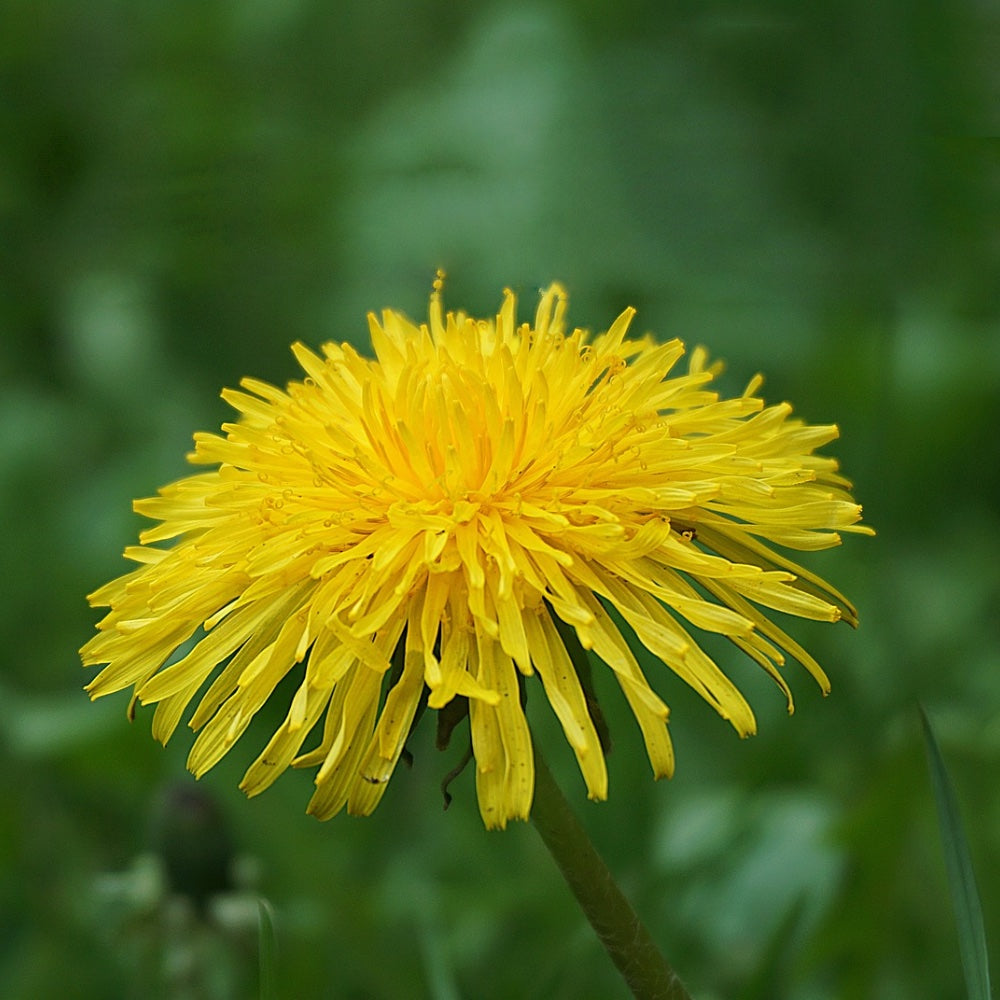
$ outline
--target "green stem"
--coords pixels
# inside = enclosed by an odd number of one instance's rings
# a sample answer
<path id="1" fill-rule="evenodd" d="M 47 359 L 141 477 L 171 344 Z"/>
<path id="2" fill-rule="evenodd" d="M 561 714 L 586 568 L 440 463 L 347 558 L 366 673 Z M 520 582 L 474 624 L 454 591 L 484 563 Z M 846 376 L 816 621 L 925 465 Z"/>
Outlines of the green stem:
<path id="1" fill-rule="evenodd" d="M 658 950 L 651 936 L 621 891 L 564 797 L 536 746 L 535 751 L 535 789 L 531 818 L 590 923 L 637 1000 L 692 1000 L 677 975 Z"/>

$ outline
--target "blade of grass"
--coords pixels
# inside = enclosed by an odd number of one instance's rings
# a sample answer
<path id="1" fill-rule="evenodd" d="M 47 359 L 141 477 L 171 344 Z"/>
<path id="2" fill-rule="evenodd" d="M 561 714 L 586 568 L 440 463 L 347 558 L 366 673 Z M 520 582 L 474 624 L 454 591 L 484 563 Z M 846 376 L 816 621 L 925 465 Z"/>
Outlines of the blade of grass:
<path id="1" fill-rule="evenodd" d="M 258 902 L 259 930 L 259 1000 L 277 1000 L 276 983 L 276 955 L 277 945 L 273 917 L 273 911 L 270 903 L 261 898 Z"/>
<path id="2" fill-rule="evenodd" d="M 956 919 L 961 957 L 969 1000 L 990 1000 L 990 982 L 989 965 L 982 911 L 967 841 L 964 833 L 955 792 L 926 712 L 921 705 L 920 710 L 932 784 L 936 801 L 948 879 Z"/>

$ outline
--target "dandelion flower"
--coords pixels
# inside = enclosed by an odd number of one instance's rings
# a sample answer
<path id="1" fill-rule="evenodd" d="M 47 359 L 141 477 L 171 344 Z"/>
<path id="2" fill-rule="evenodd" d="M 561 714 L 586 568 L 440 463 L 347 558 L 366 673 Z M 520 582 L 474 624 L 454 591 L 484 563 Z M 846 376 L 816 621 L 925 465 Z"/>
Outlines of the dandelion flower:
<path id="1" fill-rule="evenodd" d="M 756 377 L 741 396 L 723 400 L 708 387 L 720 369 L 696 348 L 683 372 L 671 374 L 686 352 L 682 342 L 629 338 L 630 308 L 599 336 L 565 328 L 566 295 L 558 284 L 543 292 L 533 324 L 519 323 L 510 290 L 494 320 L 443 311 L 439 275 L 425 324 L 416 325 L 395 311 L 369 316 L 373 361 L 346 344 L 325 344 L 319 356 L 298 343 L 292 349 L 307 376 L 283 390 L 251 378 L 222 396 L 240 415 L 218 434 L 196 433 L 191 463 L 212 467 L 133 505 L 155 522 L 124 555 L 139 566 L 89 595 L 92 605 L 110 609 L 81 653 L 85 664 L 105 666 L 87 688 L 93 698 L 132 687 L 134 703 L 155 704 L 152 733 L 165 744 L 194 700 L 189 768 L 200 777 L 230 750 L 287 675 L 297 684 L 284 718 L 240 785 L 251 796 L 267 788 L 289 765 L 317 769 L 309 812 L 326 819 L 341 810 L 368 815 L 380 801 L 421 707 L 468 715 L 480 811 L 488 828 L 529 815 L 534 785 L 533 751 L 523 699 L 543 691 L 575 755 L 590 799 L 606 798 L 608 778 L 581 650 L 610 669 L 636 717 L 655 777 L 669 776 L 675 768 L 665 706 L 633 653 L 638 642 L 694 689 L 743 736 L 755 732 L 754 713 L 735 685 L 703 649 L 692 630 L 722 634 L 763 668 L 793 702 L 781 669 L 789 654 L 827 690 L 829 680 L 814 659 L 768 617 L 769 609 L 815 620 L 857 622 L 854 608 L 832 586 L 774 549 L 814 550 L 836 545 L 843 531 L 869 533 L 833 458 L 816 455 L 839 431 L 792 418 L 789 405 L 764 406 Z"/>

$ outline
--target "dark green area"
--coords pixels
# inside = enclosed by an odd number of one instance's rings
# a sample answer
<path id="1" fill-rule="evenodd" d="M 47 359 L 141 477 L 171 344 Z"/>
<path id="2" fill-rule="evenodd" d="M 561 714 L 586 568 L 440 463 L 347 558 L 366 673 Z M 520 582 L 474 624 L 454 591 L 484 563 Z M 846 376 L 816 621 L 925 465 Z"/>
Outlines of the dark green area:
<path id="1" fill-rule="evenodd" d="M 279 997 L 608 998 L 623 990 L 531 827 L 483 832 L 468 771 L 452 783 L 453 806 L 444 814 L 438 782 L 462 757 L 461 739 L 439 754 L 427 721 L 375 817 L 318 823 L 304 815 L 310 776 L 295 772 L 249 803 L 235 785 L 285 707 L 276 705 L 199 786 L 182 769 L 190 736 L 183 730 L 165 752 L 148 736 L 149 712 L 127 725 L 124 696 L 90 705 L 76 653 L 95 623 L 83 595 L 125 568 L 118 555 L 141 526 L 129 503 L 182 474 L 191 433 L 229 419 L 217 390 L 249 373 L 279 384 L 296 375 L 290 342 L 366 341 L 365 311 L 390 306 L 422 317 L 435 267 L 447 269 L 446 302 L 489 316 L 509 285 L 530 315 L 538 288 L 557 278 L 570 288 L 572 322 L 604 328 L 626 304 L 638 307 L 637 328 L 704 344 L 729 363 L 724 387 L 736 392 L 760 369 L 769 400 L 790 399 L 807 420 L 840 423 L 839 455 L 878 534 L 806 560 L 849 593 L 861 609 L 860 630 L 792 622 L 790 629 L 828 668 L 834 691 L 825 701 L 804 671 L 789 670 L 798 710 L 788 719 L 780 691 L 726 649 L 718 655 L 758 710 L 760 735 L 745 742 L 664 668 L 648 664 L 650 679 L 672 708 L 678 775 L 654 786 L 636 728 L 604 670 L 594 676 L 613 737 L 610 802 L 591 805 L 536 683 L 529 684 L 529 711 L 551 765 L 622 885 L 696 998 L 831 1000 L 963 996 L 962 971 L 915 704 L 927 706 L 962 802 L 994 967 L 1000 938 L 1000 617 L 1000 132 L 996 10 L 941 0 L 553 3 L 474 5 L 244 0 L 162 3 L 9 1 L 0 6 L 0 515 L 3 519 L 0 706 L 0 996 L 14 998 L 255 996 L 260 893 L 275 905 L 275 978 Z M 238 860 L 231 911 L 221 924 L 161 903 L 145 852 L 164 838 L 165 814 L 183 831 L 188 869 L 199 871 L 198 842 Z"/>

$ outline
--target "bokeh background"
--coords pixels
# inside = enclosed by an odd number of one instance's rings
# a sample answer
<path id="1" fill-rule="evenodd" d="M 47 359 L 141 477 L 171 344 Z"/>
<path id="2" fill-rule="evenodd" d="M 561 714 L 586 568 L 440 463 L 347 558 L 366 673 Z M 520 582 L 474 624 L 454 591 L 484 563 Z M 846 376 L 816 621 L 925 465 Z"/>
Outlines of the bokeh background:
<path id="1" fill-rule="evenodd" d="M 836 1000 L 963 996 L 961 968 L 915 705 L 926 705 L 959 788 L 995 961 L 1000 960 L 1000 614 L 1000 284 L 1000 15 L 994 3 L 917 0 L 489 3 L 233 0 L 154 2 L 7 0 L 0 8 L 0 624 L 0 995 L 6 998 L 256 996 L 254 897 L 265 896 L 276 908 L 279 996 L 289 998 L 608 998 L 624 991 L 529 824 L 485 834 L 466 773 L 445 813 L 438 784 L 457 756 L 435 752 L 430 731 L 414 736 L 414 769 L 400 772 L 375 817 L 319 823 L 303 815 L 311 778 L 295 771 L 250 803 L 234 787 L 284 708 L 278 705 L 199 785 L 182 768 L 190 737 L 181 731 L 165 751 L 149 738 L 147 711 L 128 726 L 125 695 L 90 704 L 76 653 L 97 620 L 83 595 L 126 567 L 119 555 L 142 525 L 129 502 L 184 474 L 191 433 L 229 418 L 217 391 L 249 373 L 280 384 L 296 375 L 290 342 L 366 341 L 365 311 L 390 305 L 422 318 L 435 267 L 447 269 L 446 302 L 489 316 L 510 285 L 530 316 L 538 288 L 557 278 L 570 288 L 572 322 L 602 329 L 629 303 L 640 309 L 636 327 L 706 345 L 729 363 L 723 386 L 736 392 L 760 369 L 770 401 L 790 399 L 807 420 L 841 424 L 837 453 L 879 535 L 809 559 L 860 604 L 861 629 L 796 623 L 791 629 L 826 665 L 835 689 L 825 700 L 803 670 L 790 675 L 798 710 L 788 719 L 780 693 L 747 660 L 719 653 L 758 711 L 760 735 L 745 742 L 664 668 L 648 669 L 673 711 L 677 777 L 653 784 L 635 725 L 612 687 L 602 687 L 615 741 L 609 803 L 587 803 L 568 750 L 545 712 L 530 708 L 551 762 L 595 840 L 697 998 Z M 167 900 L 155 860 L 165 843 L 194 904 Z"/>

